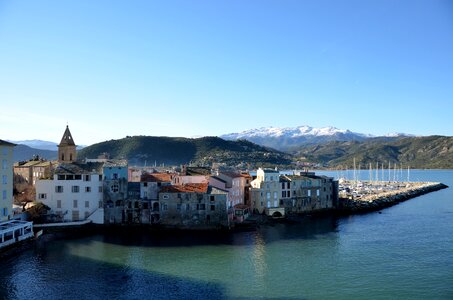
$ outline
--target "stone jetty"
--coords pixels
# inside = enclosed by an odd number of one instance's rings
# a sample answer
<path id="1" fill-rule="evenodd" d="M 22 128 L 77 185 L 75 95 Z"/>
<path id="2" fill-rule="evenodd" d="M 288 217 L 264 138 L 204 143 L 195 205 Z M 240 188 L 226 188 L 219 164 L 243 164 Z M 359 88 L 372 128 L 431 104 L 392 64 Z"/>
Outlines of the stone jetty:
<path id="1" fill-rule="evenodd" d="M 445 184 L 433 182 L 410 182 L 405 187 L 395 190 L 382 192 L 371 195 L 367 195 L 363 197 L 357 198 L 350 197 L 350 198 L 339 198 L 338 212 L 342 214 L 359 213 L 379 210 L 383 208 L 388 207 L 407 200 L 424 194 L 446 188 L 449 188 Z"/>

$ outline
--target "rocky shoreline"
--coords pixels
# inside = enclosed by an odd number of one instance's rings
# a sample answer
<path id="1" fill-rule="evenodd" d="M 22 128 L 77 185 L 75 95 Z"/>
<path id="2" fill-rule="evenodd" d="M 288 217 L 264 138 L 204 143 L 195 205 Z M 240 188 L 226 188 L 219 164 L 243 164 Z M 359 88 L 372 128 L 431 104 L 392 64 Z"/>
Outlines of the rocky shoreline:
<path id="1" fill-rule="evenodd" d="M 425 194 L 447 188 L 449 187 L 443 183 L 427 182 L 414 187 L 405 188 L 403 189 L 379 194 L 363 198 L 357 199 L 341 198 L 339 199 L 338 212 L 340 214 L 345 214 L 364 213 L 379 210 L 419 196 Z"/>

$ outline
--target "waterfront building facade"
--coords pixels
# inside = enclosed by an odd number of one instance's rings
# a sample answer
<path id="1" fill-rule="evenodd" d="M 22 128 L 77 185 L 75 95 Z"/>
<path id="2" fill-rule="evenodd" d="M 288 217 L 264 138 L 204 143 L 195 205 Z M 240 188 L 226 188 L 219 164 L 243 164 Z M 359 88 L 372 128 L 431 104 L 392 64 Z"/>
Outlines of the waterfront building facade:
<path id="1" fill-rule="evenodd" d="M 268 215 L 276 217 L 281 217 L 285 215 L 285 211 L 283 207 L 280 207 L 280 195 L 281 191 L 280 186 L 280 175 L 277 170 L 269 169 L 265 169 L 259 168 L 257 171 L 257 177 L 251 183 L 250 196 L 253 207 L 255 212 L 260 213 L 265 213 Z"/>
<path id="2" fill-rule="evenodd" d="M 13 195 L 13 149 L 16 145 L 12 143 L 2 140 L 0 140 L 0 159 L 1 163 L 0 168 L 0 187 L 0 222 L 5 221 L 10 219 L 12 213 Z"/>
<path id="3" fill-rule="evenodd" d="M 163 187 L 159 194 L 160 214 L 160 219 L 159 224 L 166 227 L 199 229 L 222 228 L 229 228 L 231 224 L 228 215 L 227 203 L 228 201 L 228 191 L 223 190 L 210 186 L 205 182 L 200 184 L 195 184 L 175 185 Z"/>

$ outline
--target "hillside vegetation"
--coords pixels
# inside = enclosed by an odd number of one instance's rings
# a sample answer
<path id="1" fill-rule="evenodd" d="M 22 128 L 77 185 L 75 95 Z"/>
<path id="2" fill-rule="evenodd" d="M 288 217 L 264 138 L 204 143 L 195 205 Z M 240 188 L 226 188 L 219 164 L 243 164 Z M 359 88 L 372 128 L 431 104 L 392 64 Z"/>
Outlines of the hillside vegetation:
<path id="1" fill-rule="evenodd" d="M 430 136 L 426 137 L 408 137 L 396 139 L 387 139 L 381 138 L 371 139 L 361 142 L 332 142 L 324 144 L 308 146 L 300 148 L 295 157 L 302 157 L 307 161 L 312 161 L 321 163 L 329 167 L 351 168 L 353 165 L 353 159 L 355 158 L 357 167 L 359 163 L 363 167 L 367 169 L 370 163 L 375 166 L 377 162 L 388 165 L 389 161 L 392 165 L 399 164 L 413 168 L 431 168 L 435 169 L 440 168 L 453 168 L 453 137 L 437 136 Z"/>
<path id="2" fill-rule="evenodd" d="M 201 165 L 209 165 L 214 162 L 219 163 L 224 163 L 230 166 L 252 167 L 259 166 L 282 166 L 291 164 L 291 155 L 257 145 L 248 141 L 243 140 L 233 141 L 227 141 L 217 137 L 205 137 L 193 139 L 188 138 L 141 136 L 134 136 L 121 139 L 102 142 L 86 147 L 78 152 L 79 159 L 88 158 L 95 158 L 104 152 L 109 153 L 111 158 L 117 158 L 128 159 L 130 165 L 156 165 L 178 165 L 191 163 Z"/>

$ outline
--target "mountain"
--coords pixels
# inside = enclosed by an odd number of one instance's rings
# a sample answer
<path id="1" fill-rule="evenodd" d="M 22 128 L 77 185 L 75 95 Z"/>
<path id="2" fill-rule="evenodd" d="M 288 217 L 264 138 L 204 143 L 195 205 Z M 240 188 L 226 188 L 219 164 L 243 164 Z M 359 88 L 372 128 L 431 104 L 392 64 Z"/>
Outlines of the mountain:
<path id="1" fill-rule="evenodd" d="M 32 148 L 42 150 L 58 151 L 58 144 L 54 142 L 47 141 L 34 139 L 35 140 L 32 140 L 10 141 L 11 142 L 17 144 L 25 145 Z M 77 149 L 81 149 L 85 147 L 86 146 L 81 145 L 77 145 Z"/>
<path id="2" fill-rule="evenodd" d="M 35 139 L 33 140 L 28 140 L 14 141 L 10 141 L 16 144 L 26 145 L 27 146 L 35 149 L 46 150 L 57 151 L 57 146 L 58 144 L 53 142 L 40 140 Z"/>
<path id="3" fill-rule="evenodd" d="M 89 146 L 83 149 L 78 152 L 78 158 L 95 158 L 105 152 L 109 153 L 111 158 L 121 158 L 128 159 L 130 165 L 142 165 L 146 164 L 151 165 L 157 164 L 176 165 L 192 163 L 202 165 L 210 164 L 214 162 L 225 163 L 230 166 L 239 166 L 248 167 L 263 166 L 290 165 L 292 161 L 292 156 L 288 154 L 264 147 L 245 140 L 229 141 L 216 137 L 189 138 L 169 137 L 136 136 L 120 139 L 107 141 Z"/>
<path id="4" fill-rule="evenodd" d="M 283 151 L 290 151 L 303 145 L 324 143 L 332 141 L 362 141 L 373 136 L 365 134 L 352 132 L 348 130 L 344 130 L 333 127 L 328 127 L 316 128 L 305 125 L 303 126 L 287 128 L 267 127 L 256 129 L 247 130 L 239 133 L 232 133 L 219 136 L 224 139 L 230 140 L 245 139 L 263 146 L 270 147 Z"/>
<path id="5" fill-rule="evenodd" d="M 296 153 L 296 158 L 300 161 L 318 162 L 332 168 L 352 168 L 354 158 L 357 164 L 368 169 L 370 163 L 374 166 L 378 163 L 388 166 L 389 160 L 393 168 L 394 163 L 399 164 L 413 168 L 438 168 L 442 169 L 453 168 L 453 137 L 439 136 L 428 136 L 426 137 L 412 137 L 390 138 L 387 137 L 371 138 L 361 142 L 355 141 L 336 141 L 328 143 L 315 145 L 307 145 L 300 148 Z"/>
<path id="6" fill-rule="evenodd" d="M 32 148 L 28 146 L 22 144 L 18 144 L 18 145 L 14 147 L 13 154 L 13 160 L 16 162 L 29 160 L 33 158 L 33 156 L 37 155 L 44 159 L 51 160 L 56 159 L 58 155 L 58 151 L 45 150 Z"/>

